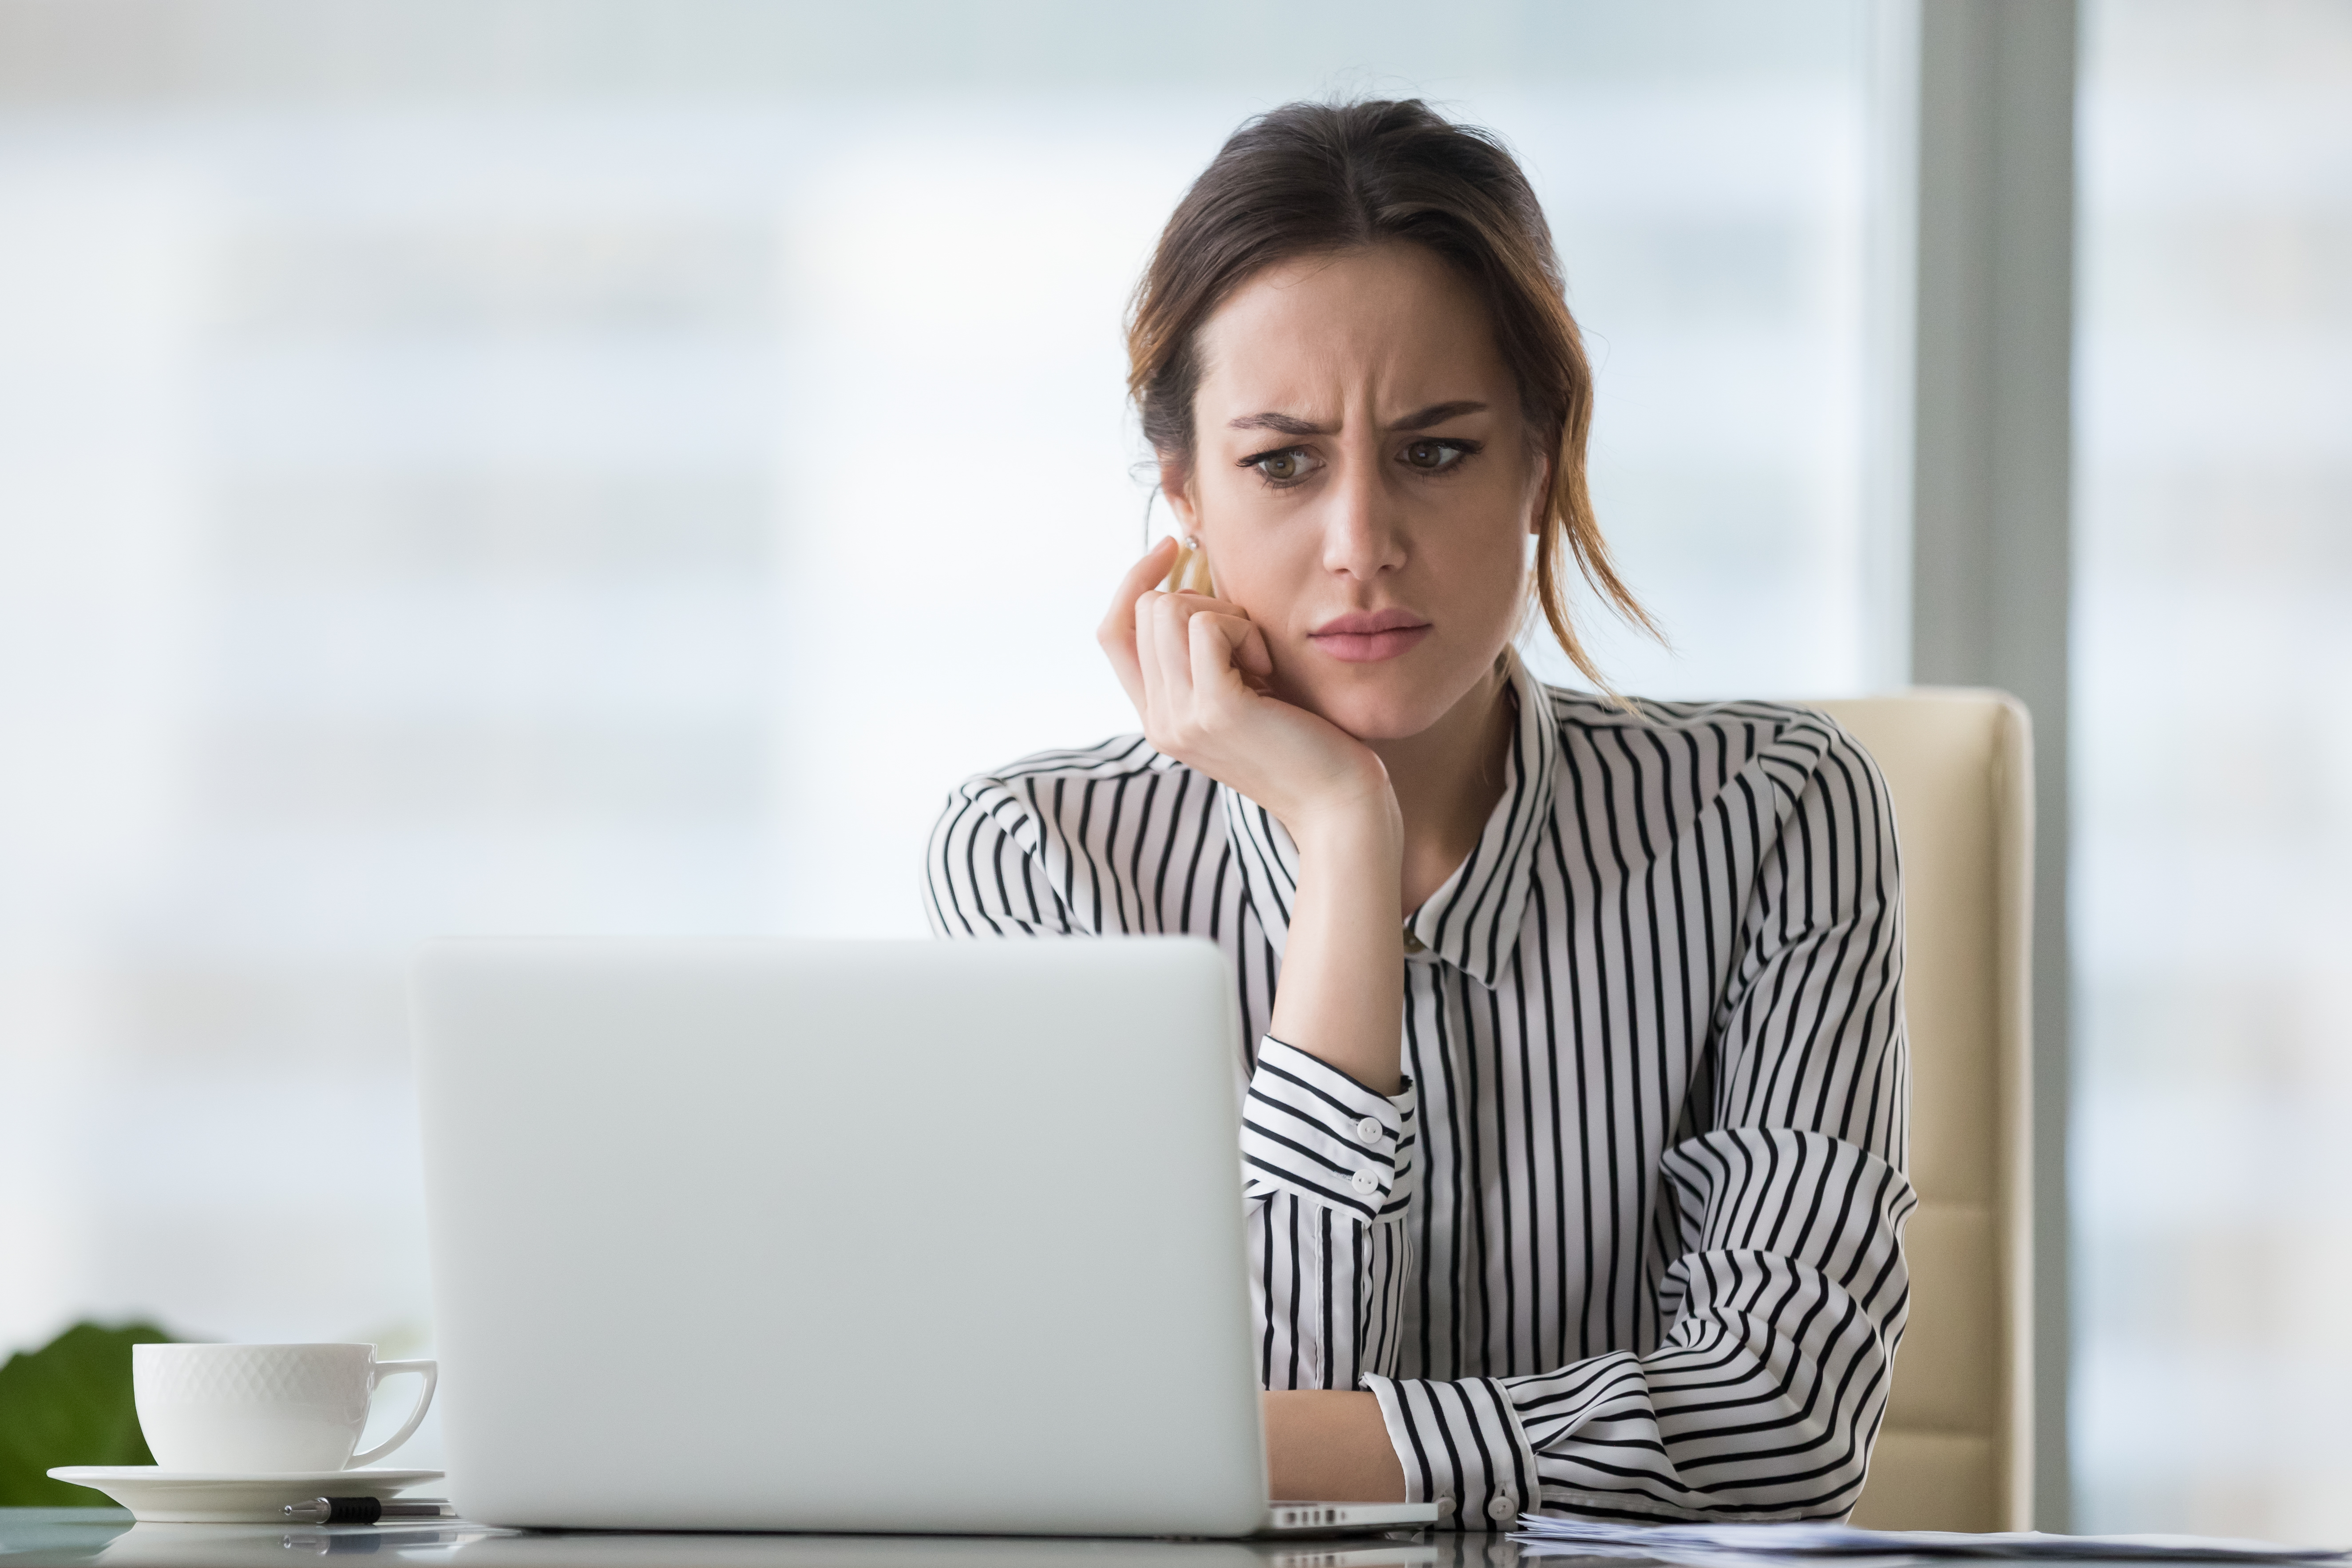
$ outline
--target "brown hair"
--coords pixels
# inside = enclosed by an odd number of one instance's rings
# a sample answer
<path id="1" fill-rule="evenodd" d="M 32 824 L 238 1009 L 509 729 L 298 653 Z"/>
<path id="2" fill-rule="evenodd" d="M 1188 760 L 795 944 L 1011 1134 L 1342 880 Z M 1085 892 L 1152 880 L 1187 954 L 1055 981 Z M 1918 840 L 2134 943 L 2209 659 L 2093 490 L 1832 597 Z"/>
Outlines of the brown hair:
<path id="1" fill-rule="evenodd" d="M 1632 622 L 1656 629 L 1614 570 L 1592 510 L 1584 467 L 1593 405 L 1592 378 L 1540 205 L 1513 157 L 1489 132 L 1447 121 L 1418 100 L 1288 104 L 1244 123 L 1187 192 L 1167 225 L 1132 300 L 1129 323 L 1129 385 L 1147 440 L 1162 458 L 1190 461 L 1194 447 L 1193 404 L 1199 375 L 1198 329 L 1235 289 L 1266 267 L 1295 258 L 1402 240 L 1424 246 L 1459 271 L 1484 297 L 1538 450 L 1550 454 L 1549 486 L 1536 557 L 1536 599 L 1560 646 L 1578 668 L 1605 690 L 1608 684 L 1576 636 L 1567 613 L 1564 556 L 1570 556 L 1591 584 Z"/>

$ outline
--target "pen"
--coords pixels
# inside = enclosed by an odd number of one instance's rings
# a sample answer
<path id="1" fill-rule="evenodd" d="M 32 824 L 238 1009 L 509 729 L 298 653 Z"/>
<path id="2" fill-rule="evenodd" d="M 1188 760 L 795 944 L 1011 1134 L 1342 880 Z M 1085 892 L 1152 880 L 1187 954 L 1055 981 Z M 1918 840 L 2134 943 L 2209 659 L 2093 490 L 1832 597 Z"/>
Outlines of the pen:
<path id="1" fill-rule="evenodd" d="M 284 1513 L 289 1521 L 333 1524 L 371 1524 L 386 1520 L 434 1519 L 454 1517 L 454 1509 L 446 1500 L 424 1499 L 385 1501 L 371 1496 L 356 1497 L 323 1497 L 285 1505 Z"/>

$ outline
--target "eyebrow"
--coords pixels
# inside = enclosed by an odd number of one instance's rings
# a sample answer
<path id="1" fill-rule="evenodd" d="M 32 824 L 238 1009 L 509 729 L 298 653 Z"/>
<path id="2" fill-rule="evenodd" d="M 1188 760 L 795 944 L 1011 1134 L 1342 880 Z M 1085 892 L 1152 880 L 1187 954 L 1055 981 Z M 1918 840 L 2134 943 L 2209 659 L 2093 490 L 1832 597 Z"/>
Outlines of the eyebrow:
<path id="1" fill-rule="evenodd" d="M 1417 412 L 1396 423 L 1391 428 L 1400 431 L 1419 431 L 1465 415 L 1486 412 L 1488 405 L 1481 402 L 1464 400 L 1434 405 Z"/>
<path id="2" fill-rule="evenodd" d="M 1304 436 L 1328 433 L 1325 427 L 1294 416 L 1274 412 L 1264 412 L 1254 415 L 1239 416 L 1229 421 L 1229 427 L 1236 430 L 1266 429 L 1284 434 Z"/>
<path id="3" fill-rule="evenodd" d="M 1328 434 L 1328 428 L 1298 417 L 1276 412 L 1268 411 L 1233 418 L 1227 427 L 1238 430 L 1265 429 L 1297 437 Z M 1409 415 L 1390 427 L 1397 431 L 1419 431 L 1465 415 L 1486 412 L 1489 405 L 1471 399 L 1433 405 Z"/>

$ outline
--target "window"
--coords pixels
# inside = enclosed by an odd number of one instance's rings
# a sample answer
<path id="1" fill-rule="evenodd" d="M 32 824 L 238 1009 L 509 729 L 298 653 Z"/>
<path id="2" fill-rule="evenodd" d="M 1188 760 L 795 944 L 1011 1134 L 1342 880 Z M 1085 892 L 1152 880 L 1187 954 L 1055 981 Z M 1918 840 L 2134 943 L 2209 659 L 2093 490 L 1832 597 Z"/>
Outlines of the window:
<path id="1" fill-rule="evenodd" d="M 441 931 L 919 933 L 919 852 L 943 792 L 974 768 L 1133 727 L 1090 635 L 1144 525 L 1118 331 L 1125 295 L 1177 194 L 1246 113 L 1325 91 L 1423 92 L 1511 139 L 1541 186 L 1602 377 L 1594 487 L 1627 571 L 1682 652 L 1600 639 L 1626 688 L 1663 695 L 1836 694 L 1865 685 L 1862 418 L 1863 3 L 1454 5 L 1271 5 L 1176 13 L 1049 2 L 1008 31 L 966 5 L 552 5 L 512 33 L 463 10 L 189 0 L 166 35 L 107 0 L 72 8 L 1 0 L 0 350 L 0 1342 L 35 1343 L 79 1314 L 152 1314 L 179 1333 L 251 1339 L 373 1339 L 404 1354 L 431 1333 L 401 988 L 408 949 Z"/>
<path id="2" fill-rule="evenodd" d="M 2341 891 L 2352 868 L 2352 751 L 2341 717 L 2352 661 L 2352 25 L 2345 6 L 2298 0 L 2251 5 L 2098 1 L 2087 11 L 2083 59 L 2074 656 L 2075 1118 L 2072 1165 L 2077 1255 L 2074 1408 L 2078 1529 L 2175 1530 L 2317 1542 L 2352 1531 L 2352 1441 L 2334 1415 L 2352 1399 L 2352 1358 L 2339 1310 L 2352 1244 L 2344 1124 L 2352 1109 L 2343 983 L 2352 934 Z"/>

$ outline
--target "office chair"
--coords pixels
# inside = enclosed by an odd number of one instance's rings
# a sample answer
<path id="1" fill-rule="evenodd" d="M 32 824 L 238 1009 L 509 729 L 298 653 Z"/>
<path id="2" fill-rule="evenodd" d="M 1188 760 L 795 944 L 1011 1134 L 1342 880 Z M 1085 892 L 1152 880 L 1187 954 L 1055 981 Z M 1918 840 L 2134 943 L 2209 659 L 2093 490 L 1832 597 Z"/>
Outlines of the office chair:
<path id="1" fill-rule="evenodd" d="M 1921 1200 L 1905 1238 L 1911 1289 L 1909 1323 L 1895 1363 L 1890 1404 L 1853 1522 L 1883 1529 L 2030 1530 L 2032 1503 L 2030 1012 L 2033 766 L 2029 717 L 2021 703 L 2000 692 L 1922 688 L 1894 696 L 1817 703 L 1858 739 L 1878 762 L 1893 798 L 1903 870 L 1906 931 L 1906 1001 L 1912 1079 L 1910 1176 Z"/>

